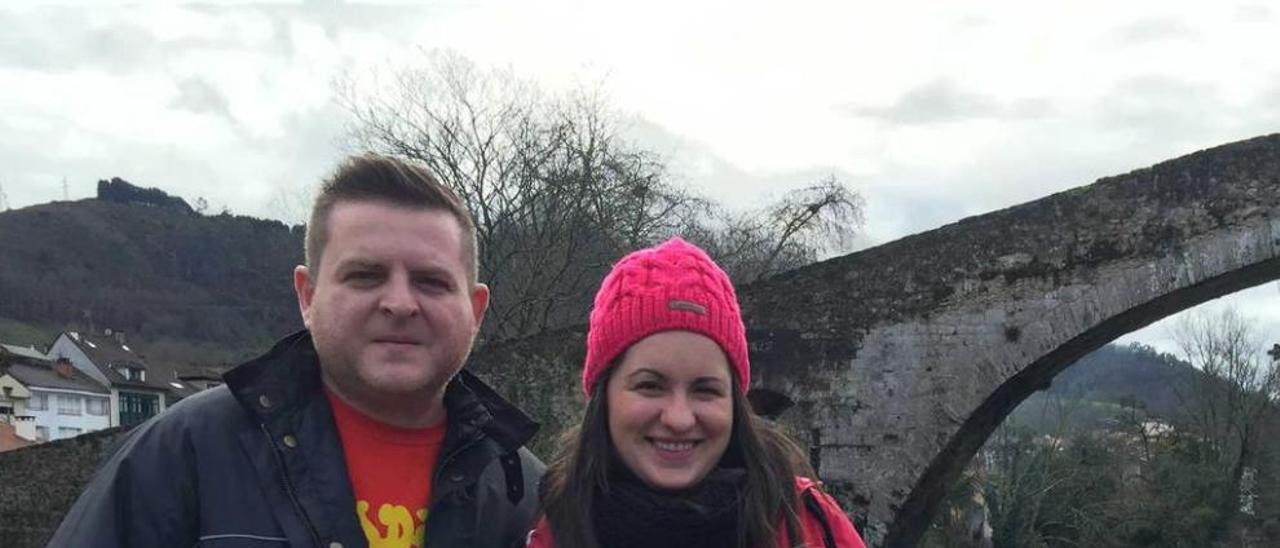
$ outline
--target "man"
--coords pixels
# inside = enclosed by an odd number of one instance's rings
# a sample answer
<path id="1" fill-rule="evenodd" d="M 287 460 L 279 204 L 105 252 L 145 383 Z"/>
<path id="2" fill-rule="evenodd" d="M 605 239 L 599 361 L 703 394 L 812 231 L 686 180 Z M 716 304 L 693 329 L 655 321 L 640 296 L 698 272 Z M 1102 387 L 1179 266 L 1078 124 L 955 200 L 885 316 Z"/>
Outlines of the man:
<path id="1" fill-rule="evenodd" d="M 193 396 L 135 430 L 103 467 L 62 522 L 49 546 L 177 547 L 190 546 L 444 547 L 521 545 L 535 512 L 536 485 L 545 467 L 523 447 L 538 426 L 462 368 L 488 303 L 488 287 L 477 282 L 475 226 L 459 199 L 422 168 L 387 157 L 368 155 L 349 159 L 323 186 L 314 204 L 306 238 L 306 265 L 295 268 L 293 281 L 306 330 L 282 339 L 270 352 L 225 374 L 225 386 Z"/>

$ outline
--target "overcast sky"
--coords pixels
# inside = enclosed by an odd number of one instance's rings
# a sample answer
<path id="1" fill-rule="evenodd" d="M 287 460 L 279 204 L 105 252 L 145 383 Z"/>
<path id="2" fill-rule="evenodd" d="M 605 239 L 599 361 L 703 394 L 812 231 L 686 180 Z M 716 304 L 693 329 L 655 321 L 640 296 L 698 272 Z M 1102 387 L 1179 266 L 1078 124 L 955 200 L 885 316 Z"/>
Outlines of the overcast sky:
<path id="1" fill-rule="evenodd" d="M 866 242 L 880 243 L 1222 143 L 1280 131 L 1280 10 L 1261 2 L 1100 1 L 832 2 L 539 2 L 525 1 L 369 5 L 334 1 L 301 3 L 102 6 L 103 2 L 0 8 L 0 186 L 14 208 L 64 198 L 93 196 L 97 179 L 115 176 L 246 215 L 281 216 L 276 198 L 313 184 L 347 151 L 342 143 L 346 114 L 333 103 L 331 83 L 342 72 L 411 64 L 423 49 L 452 49 L 482 65 L 506 67 L 553 90 L 599 81 L 614 106 L 634 120 L 634 137 L 668 157 L 675 180 L 741 209 L 832 173 L 862 193 L 867 203 Z M 1280 291 L 1270 283 L 1233 300 L 1280 340 Z M 1137 337 L 1169 349 L 1158 325 Z"/>

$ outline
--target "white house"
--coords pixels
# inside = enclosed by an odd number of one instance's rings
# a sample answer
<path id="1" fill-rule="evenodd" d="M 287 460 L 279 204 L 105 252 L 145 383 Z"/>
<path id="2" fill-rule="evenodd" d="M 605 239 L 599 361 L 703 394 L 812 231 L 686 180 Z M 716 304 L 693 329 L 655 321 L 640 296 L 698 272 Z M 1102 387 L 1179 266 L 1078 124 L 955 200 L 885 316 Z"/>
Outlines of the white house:
<path id="1" fill-rule="evenodd" d="M 68 362 L 47 367 L 22 364 L 11 365 L 9 375 L 23 382 L 32 394 L 26 403 L 26 413 L 34 422 L 34 440 L 45 441 L 69 438 L 84 433 L 111 427 L 109 412 L 109 392 L 107 388 L 98 384 L 77 371 Z"/>
<path id="2" fill-rule="evenodd" d="M 51 363 L 33 349 L 0 344 L 4 359 L 0 361 L 0 393 L 4 398 L 0 403 L 0 415 L 6 412 L 17 436 L 32 441 L 46 441 L 73 437 L 82 433 L 104 429 L 111 426 L 109 414 L 109 392 L 105 386 L 99 384 L 74 368 L 69 361 Z"/>
<path id="3" fill-rule="evenodd" d="M 148 365 L 126 342 L 123 333 L 107 330 L 103 336 L 93 335 L 71 331 L 60 333 L 47 354 L 50 360 L 65 359 L 75 368 L 106 388 L 109 394 L 109 414 L 110 426 L 135 425 L 163 411 L 176 393 L 192 391 L 177 379 L 171 368 Z"/>

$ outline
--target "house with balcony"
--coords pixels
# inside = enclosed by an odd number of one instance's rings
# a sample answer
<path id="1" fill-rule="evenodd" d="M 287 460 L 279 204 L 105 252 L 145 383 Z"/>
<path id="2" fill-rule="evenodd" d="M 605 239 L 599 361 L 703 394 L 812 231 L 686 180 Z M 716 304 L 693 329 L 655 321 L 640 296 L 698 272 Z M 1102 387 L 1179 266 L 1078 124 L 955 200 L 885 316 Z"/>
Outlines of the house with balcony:
<path id="1" fill-rule="evenodd" d="M 23 447 L 34 443 L 35 434 L 34 423 L 27 413 L 25 406 L 30 397 L 30 390 L 19 381 L 10 376 L 5 365 L 5 349 L 0 346 L 0 452 Z"/>
<path id="2" fill-rule="evenodd" d="M 12 365 L 33 360 L 43 361 L 43 354 L 33 348 L 14 345 L 0 344 L 0 451 L 14 449 L 33 443 L 36 438 L 34 419 L 28 412 L 26 406 L 31 397 L 31 391 L 24 383 L 8 373 Z"/>

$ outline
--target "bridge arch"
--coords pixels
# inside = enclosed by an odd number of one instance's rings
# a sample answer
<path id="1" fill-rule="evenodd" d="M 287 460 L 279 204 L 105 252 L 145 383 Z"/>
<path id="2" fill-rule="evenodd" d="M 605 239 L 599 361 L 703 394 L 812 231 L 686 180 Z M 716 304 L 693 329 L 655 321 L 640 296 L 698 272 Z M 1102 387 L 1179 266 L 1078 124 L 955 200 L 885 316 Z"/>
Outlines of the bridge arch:
<path id="1" fill-rule="evenodd" d="M 895 517 L 885 542 L 885 546 L 914 546 L 932 519 L 949 486 L 962 474 L 966 466 L 995 430 L 1020 403 L 1049 384 L 1055 376 L 1089 353 L 1122 336 L 1156 321 L 1211 300 L 1264 283 L 1280 279 L 1280 261 L 1272 260 L 1221 275 L 1197 285 L 1176 290 L 1145 304 L 1125 311 L 1104 321 L 1036 360 L 995 389 L 972 413 L 937 454 L 923 472 Z"/>
<path id="2" fill-rule="evenodd" d="M 791 272 L 743 289 L 744 311 L 750 327 L 756 383 L 795 398 L 795 416 L 783 418 L 806 433 L 824 478 L 862 523 L 873 546 L 913 546 L 928 524 L 945 491 L 993 431 L 1018 404 L 1083 355 L 1124 334 L 1208 300 L 1280 277 L 1280 135 L 1271 135 L 1214 148 L 1010 208 L 975 217 L 874 248 Z"/>

